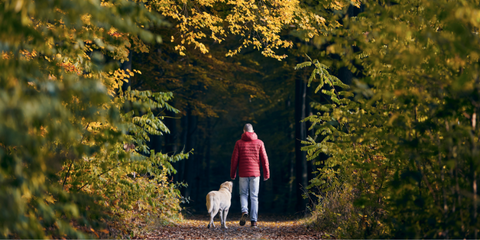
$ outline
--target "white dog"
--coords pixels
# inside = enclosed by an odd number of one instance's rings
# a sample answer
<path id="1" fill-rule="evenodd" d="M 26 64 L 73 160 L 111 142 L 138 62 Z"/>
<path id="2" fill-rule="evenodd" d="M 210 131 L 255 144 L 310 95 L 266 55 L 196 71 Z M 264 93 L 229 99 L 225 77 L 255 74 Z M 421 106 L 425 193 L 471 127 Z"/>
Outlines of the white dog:
<path id="1" fill-rule="evenodd" d="M 214 218 L 219 211 L 220 213 L 221 227 L 227 228 L 226 224 L 226 220 L 227 216 L 231 203 L 231 196 L 233 185 L 232 181 L 226 181 L 220 185 L 220 189 L 217 191 L 211 191 L 207 194 L 206 199 L 206 205 L 208 212 L 210 216 L 210 223 L 208 224 L 208 228 L 215 227 L 214 222 Z"/>

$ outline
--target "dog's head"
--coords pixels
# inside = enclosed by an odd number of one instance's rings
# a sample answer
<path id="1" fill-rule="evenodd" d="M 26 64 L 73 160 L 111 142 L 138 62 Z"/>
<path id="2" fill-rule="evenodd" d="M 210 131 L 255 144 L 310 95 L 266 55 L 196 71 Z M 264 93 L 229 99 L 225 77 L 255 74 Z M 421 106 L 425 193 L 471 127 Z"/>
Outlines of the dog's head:
<path id="1" fill-rule="evenodd" d="M 225 181 L 227 182 L 222 183 L 220 187 L 220 189 L 224 188 L 228 189 L 229 192 L 232 193 L 233 185 L 234 184 L 230 181 Z"/>

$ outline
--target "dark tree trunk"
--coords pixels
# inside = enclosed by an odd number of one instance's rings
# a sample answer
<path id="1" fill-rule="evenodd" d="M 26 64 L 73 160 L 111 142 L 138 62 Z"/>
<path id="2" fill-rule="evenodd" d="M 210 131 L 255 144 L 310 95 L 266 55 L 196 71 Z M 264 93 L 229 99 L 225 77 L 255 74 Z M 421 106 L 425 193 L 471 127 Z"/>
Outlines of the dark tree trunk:
<path id="1" fill-rule="evenodd" d="M 156 135 L 149 135 L 150 139 L 150 141 L 149 145 L 150 149 L 155 151 L 155 153 L 161 152 L 162 150 L 162 136 Z"/>
<path id="2" fill-rule="evenodd" d="M 292 187 L 296 184 L 291 181 L 295 176 L 295 156 L 294 152 L 288 151 L 288 166 L 289 166 L 287 175 L 288 177 L 288 189 L 287 198 L 288 200 L 285 206 L 284 212 L 288 212 L 295 208 L 295 198 L 294 193 L 295 195 L 294 187 Z M 295 140 L 295 132 L 293 126 L 288 118 L 287 117 L 287 122 L 286 133 L 289 138 L 289 140 L 294 142 Z M 289 97 L 286 102 L 286 107 L 287 111 L 289 110 L 292 104 L 290 98 L 291 97 Z"/>
<path id="3" fill-rule="evenodd" d="M 198 157 L 194 154 L 187 159 L 182 161 L 186 162 L 185 163 L 185 173 L 184 178 L 188 186 L 185 190 L 184 196 L 187 198 L 191 196 L 192 190 L 195 186 L 194 181 L 196 176 L 195 172 L 196 162 L 196 157 Z M 195 135 L 197 124 L 197 117 L 192 115 L 192 111 L 191 106 L 187 106 L 187 116 L 185 117 L 187 120 L 187 128 L 185 129 L 186 133 L 186 151 L 191 151 L 195 145 Z"/>
<path id="4" fill-rule="evenodd" d="M 170 133 L 165 136 L 165 153 L 171 156 L 177 153 L 177 138 L 178 136 L 177 121 L 175 118 L 175 113 L 173 112 L 168 111 L 167 116 L 164 121 L 167 127 L 170 131 Z M 182 161 L 177 162 L 173 163 L 173 167 L 178 171 L 180 170 L 180 165 Z M 179 179 L 179 172 L 173 176 L 175 182 L 181 181 L 181 179 Z M 171 105 L 174 106 L 174 102 L 172 102 Z"/>
<path id="5" fill-rule="evenodd" d="M 307 182 L 309 183 L 311 179 L 313 179 L 315 176 L 313 172 L 316 170 L 314 165 L 315 161 L 314 159 L 307 161 L 307 175 L 308 177 Z M 306 101 L 306 114 L 307 116 L 311 116 L 313 114 L 312 109 L 310 105 L 310 99 L 309 97 L 312 91 L 311 88 L 307 88 Z M 309 129 L 310 129 L 312 125 L 310 121 L 306 122 L 306 126 L 307 136 L 314 137 L 314 133 L 315 133 L 314 129 L 308 130 Z"/>
<path id="6" fill-rule="evenodd" d="M 211 140 L 213 131 L 211 122 L 211 118 L 208 118 L 207 121 L 207 130 L 206 139 L 207 137 L 206 144 L 206 150 L 205 155 L 206 167 L 206 171 L 205 188 L 208 189 L 209 189 L 210 185 L 210 179 L 211 171 L 210 167 L 211 157 Z"/>
<path id="7" fill-rule="evenodd" d="M 130 70 L 128 71 L 132 71 L 132 61 L 133 63 L 132 55 L 132 51 L 130 51 L 128 57 L 128 61 L 123 61 L 125 62 L 121 63 L 120 68 L 125 71 Z M 124 82 L 122 86 L 122 90 L 125 91 L 131 86 L 130 76 L 129 74 L 127 78 L 128 82 Z"/>
<path id="8" fill-rule="evenodd" d="M 303 191 L 306 190 L 307 184 L 307 169 L 306 152 L 301 150 L 302 144 L 300 142 L 306 140 L 306 123 L 301 121 L 306 117 L 306 102 L 307 84 L 305 80 L 305 71 L 301 73 L 301 76 L 296 79 L 295 86 L 295 148 L 296 170 L 296 200 L 297 198 L 296 208 L 297 212 L 305 212 L 307 204 L 307 199 L 303 199 Z"/>
<path id="9" fill-rule="evenodd" d="M 204 170 L 205 153 L 204 155 L 205 147 L 205 141 L 201 141 L 198 135 L 204 136 L 199 128 L 194 135 L 195 141 L 194 139 L 195 144 L 194 149 L 195 147 L 195 153 L 194 157 L 193 166 L 189 169 L 191 169 L 191 177 L 192 181 L 189 185 L 190 191 L 190 197 L 195 205 L 195 208 L 198 209 L 200 205 L 204 205 L 203 201 L 199 200 L 199 197 L 203 187 L 205 169 Z M 198 116 L 195 116 L 196 120 L 197 129 L 200 124 L 198 122 Z"/>
<path id="10" fill-rule="evenodd" d="M 188 105 L 187 108 L 186 115 L 181 118 L 181 129 L 182 127 L 181 143 L 183 147 L 183 152 L 188 152 L 189 150 L 187 145 L 188 131 L 189 114 Z M 185 159 L 181 161 L 180 160 L 179 165 L 178 174 L 179 182 L 186 182 L 186 168 L 188 159 Z M 182 194 L 184 197 L 186 191 L 184 187 L 182 190 Z M 192 157 L 194 156 L 190 156 L 190 158 Z"/>
<path id="11" fill-rule="evenodd" d="M 346 67 L 342 67 L 338 69 L 338 78 L 344 83 L 348 85 L 351 85 L 353 77 L 353 73 Z"/>

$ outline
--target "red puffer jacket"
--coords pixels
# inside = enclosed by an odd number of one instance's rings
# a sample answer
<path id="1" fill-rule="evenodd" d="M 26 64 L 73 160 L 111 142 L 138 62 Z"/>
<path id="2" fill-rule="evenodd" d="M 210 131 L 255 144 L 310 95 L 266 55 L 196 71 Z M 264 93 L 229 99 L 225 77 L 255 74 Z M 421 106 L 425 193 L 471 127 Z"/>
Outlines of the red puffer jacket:
<path id="1" fill-rule="evenodd" d="M 266 180 L 270 178 L 269 165 L 268 158 L 265 150 L 264 143 L 257 137 L 256 133 L 252 132 L 246 132 L 242 134 L 241 140 L 238 140 L 235 145 L 231 160 L 231 166 L 230 177 L 235 180 L 236 176 L 237 166 L 239 170 L 239 177 L 260 177 L 260 163 L 263 168 L 264 179 Z"/>

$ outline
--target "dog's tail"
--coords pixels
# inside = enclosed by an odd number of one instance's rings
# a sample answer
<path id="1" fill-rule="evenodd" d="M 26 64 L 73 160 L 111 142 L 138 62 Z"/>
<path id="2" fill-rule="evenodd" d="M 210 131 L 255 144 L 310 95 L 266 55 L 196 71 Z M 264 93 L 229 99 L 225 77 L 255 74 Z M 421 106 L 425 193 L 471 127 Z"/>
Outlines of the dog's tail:
<path id="1" fill-rule="evenodd" d="M 212 212 L 213 208 L 213 201 L 214 195 L 209 193 L 208 195 L 207 193 L 206 200 L 206 204 L 207 210 L 209 214 Z"/>

